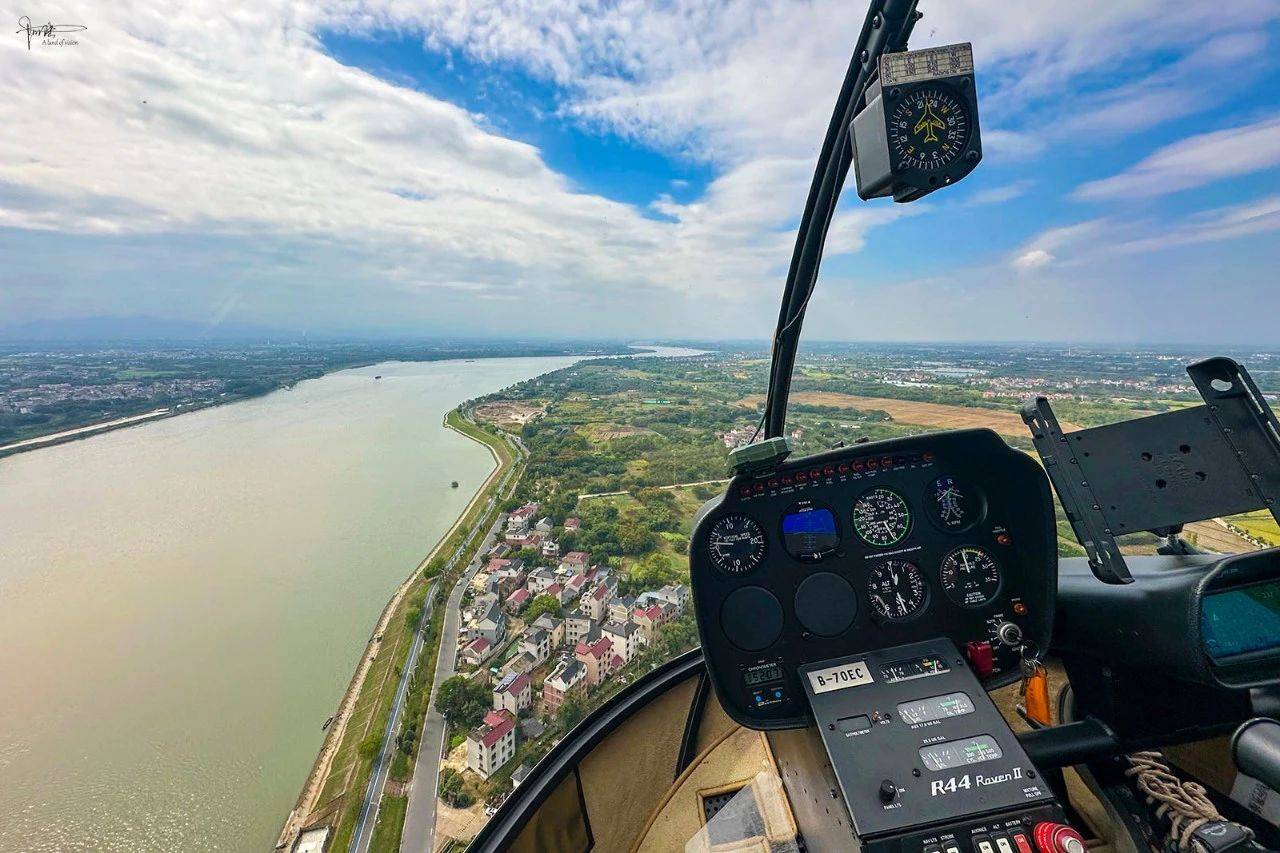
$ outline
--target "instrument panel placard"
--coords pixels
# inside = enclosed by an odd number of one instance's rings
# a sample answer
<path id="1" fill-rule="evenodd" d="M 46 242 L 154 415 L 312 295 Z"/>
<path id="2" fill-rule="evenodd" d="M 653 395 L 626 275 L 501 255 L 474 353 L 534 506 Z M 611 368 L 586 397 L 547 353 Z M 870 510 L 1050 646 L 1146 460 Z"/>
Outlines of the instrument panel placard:
<path id="1" fill-rule="evenodd" d="M 864 661 L 856 661 L 807 673 L 811 688 L 815 694 L 830 692 L 856 686 L 872 683 L 874 679 Z"/>

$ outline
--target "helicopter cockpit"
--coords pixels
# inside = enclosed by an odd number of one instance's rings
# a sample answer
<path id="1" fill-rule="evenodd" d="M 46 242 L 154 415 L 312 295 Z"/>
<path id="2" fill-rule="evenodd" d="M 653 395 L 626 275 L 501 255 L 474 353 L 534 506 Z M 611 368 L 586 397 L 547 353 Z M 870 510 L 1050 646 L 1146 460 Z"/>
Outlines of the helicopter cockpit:
<path id="1" fill-rule="evenodd" d="M 873 0 L 838 99 L 799 229 L 774 341 L 769 392 L 757 440 L 732 454 L 733 480 L 699 512 L 690 541 L 690 582 L 701 647 L 638 679 L 585 719 L 538 764 L 471 844 L 472 850 L 884 851 L 888 853 L 1074 853 L 1157 849 L 1180 853 L 1268 849 L 1280 847 L 1280 810 L 1269 793 L 1280 781 L 1280 634 L 1280 548 L 1232 555 L 1198 553 L 1178 536 L 1184 523 L 1257 508 L 1275 512 L 1280 492 L 1280 425 L 1243 366 L 1219 357 L 1187 366 L 1205 404 L 1110 426 L 1064 431 L 1046 399 L 1029 400 L 1022 413 L 1037 456 L 1013 449 L 995 432 L 971 428 L 847 446 L 793 459 L 785 433 L 786 406 L 800 330 L 840 191 L 852 167 L 860 198 L 909 202 L 962 180 L 982 159 L 973 48 L 966 44 L 911 52 L 906 45 L 918 16 L 915 0 Z M 1088 556 L 1058 558 L 1055 497 Z M 1125 554 L 1116 538 L 1137 531 L 1155 532 L 1164 542 L 1155 556 Z"/>

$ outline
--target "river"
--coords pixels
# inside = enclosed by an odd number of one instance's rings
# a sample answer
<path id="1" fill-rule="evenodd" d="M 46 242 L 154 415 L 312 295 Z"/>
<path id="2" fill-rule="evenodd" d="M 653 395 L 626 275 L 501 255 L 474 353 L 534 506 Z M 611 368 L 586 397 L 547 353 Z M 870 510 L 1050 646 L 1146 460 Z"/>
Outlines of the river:
<path id="1" fill-rule="evenodd" d="M 380 364 L 336 373 L 264 397 L 170 418 L 0 460 L 0 816 L 0 850 L 269 850 L 322 741 L 321 724 L 335 709 L 378 614 L 397 585 L 455 520 L 493 466 L 488 450 L 442 427 L 442 415 L 456 403 L 575 362 L 572 357 Z"/>

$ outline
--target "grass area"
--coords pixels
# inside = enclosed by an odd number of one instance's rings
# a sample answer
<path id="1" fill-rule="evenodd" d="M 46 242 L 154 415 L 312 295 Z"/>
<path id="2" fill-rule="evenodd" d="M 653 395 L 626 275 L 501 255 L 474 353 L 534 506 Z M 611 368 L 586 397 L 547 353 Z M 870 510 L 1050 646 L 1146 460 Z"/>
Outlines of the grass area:
<path id="1" fill-rule="evenodd" d="M 1280 527 L 1272 516 L 1269 511 L 1261 510 L 1226 518 L 1229 523 L 1242 530 L 1250 536 L 1273 545 L 1280 545 Z"/>
<path id="2" fill-rule="evenodd" d="M 395 853 L 399 850 L 402 830 L 408 801 L 407 796 L 384 796 L 381 805 L 378 817 L 370 844 L 370 853 Z"/>
<path id="3" fill-rule="evenodd" d="M 397 607 L 382 638 L 378 654 L 367 675 L 319 799 L 319 810 L 341 801 L 331 848 L 344 849 L 349 845 L 374 761 L 361 755 L 360 744 L 370 737 L 381 737 L 390 714 L 398 681 L 405 663 L 432 578 L 438 576 L 441 587 L 431 614 L 432 633 L 426 652 L 419 658 L 419 674 L 425 658 L 430 660 L 425 689 L 429 692 L 440 641 L 444 603 L 453 584 L 483 538 L 483 534 L 497 513 L 497 503 L 490 509 L 487 501 L 502 482 L 510 482 L 503 477 L 515 461 L 513 451 L 496 432 L 470 422 L 455 410 L 446 415 L 446 423 L 452 428 L 490 447 L 499 458 L 501 474 L 484 490 L 463 517 L 462 521 L 433 552 L 434 556 L 419 567 L 419 577 Z M 412 769 L 407 756 L 396 750 L 392 768 L 393 777 L 402 781 L 410 777 Z M 450 573 L 442 575 L 449 555 L 465 550 Z M 401 807 L 394 832 L 398 839 L 404 811 Z"/>

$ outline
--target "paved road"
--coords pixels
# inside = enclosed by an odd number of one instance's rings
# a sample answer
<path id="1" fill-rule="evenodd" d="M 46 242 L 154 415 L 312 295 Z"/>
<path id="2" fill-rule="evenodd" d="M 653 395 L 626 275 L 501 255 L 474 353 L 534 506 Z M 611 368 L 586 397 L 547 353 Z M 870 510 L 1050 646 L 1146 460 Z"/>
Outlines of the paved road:
<path id="1" fill-rule="evenodd" d="M 424 641 L 421 622 L 414 633 L 413 642 L 403 669 L 383 737 L 382 749 L 378 756 L 373 769 L 362 807 L 349 848 L 350 853 L 366 853 L 373 836 L 382 797 L 392 762 L 392 752 L 395 748 L 395 736 L 398 731 L 410 680 Z M 427 594 L 424 620 L 437 593 L 438 583 L 434 580 Z"/>
<path id="2" fill-rule="evenodd" d="M 432 691 L 432 702 L 424 719 L 418 753 L 410 786 L 405 820 L 401 837 L 400 853 L 431 853 L 433 844 L 440 762 L 444 751 L 446 726 L 443 717 L 434 709 L 434 699 L 442 683 L 455 673 L 457 640 L 461 610 L 461 599 L 468 584 L 480 567 L 480 557 L 493 546 L 504 519 L 500 516 L 487 533 L 471 564 L 452 591 L 447 603 Z M 505 495 L 514 466 L 495 494 Z M 524 444 L 516 439 L 523 451 Z"/>

